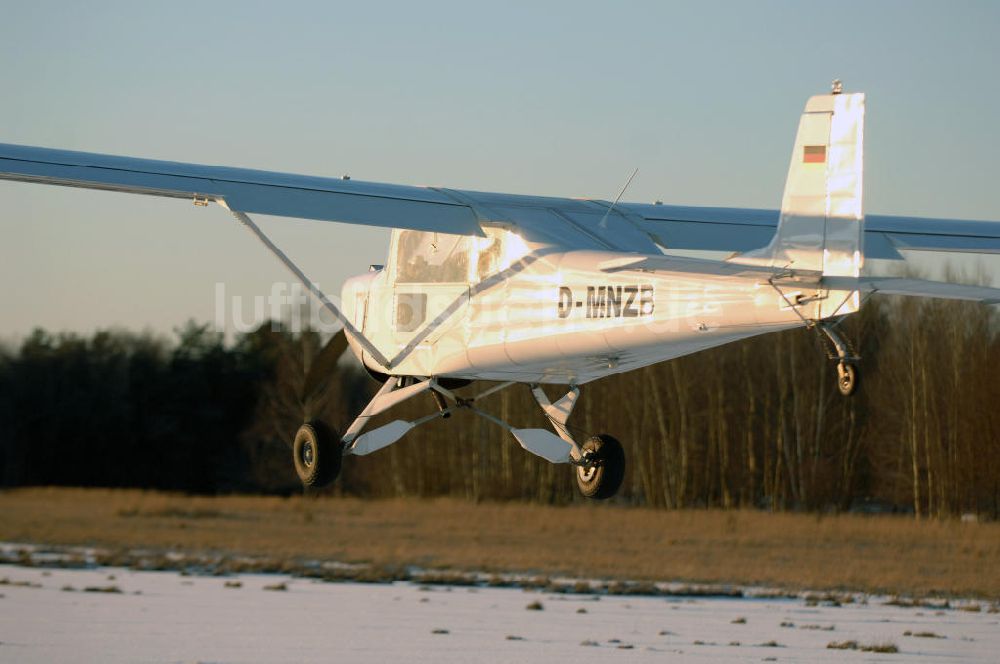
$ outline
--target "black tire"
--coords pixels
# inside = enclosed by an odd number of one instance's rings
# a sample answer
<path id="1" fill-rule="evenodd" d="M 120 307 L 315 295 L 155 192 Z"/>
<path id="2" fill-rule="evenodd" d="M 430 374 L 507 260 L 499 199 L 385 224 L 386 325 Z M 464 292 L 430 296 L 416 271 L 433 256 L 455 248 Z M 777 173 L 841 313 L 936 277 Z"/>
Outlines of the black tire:
<path id="1" fill-rule="evenodd" d="M 613 497 L 621 487 L 625 473 L 625 454 L 620 442 L 610 435 L 602 434 L 590 438 L 583 446 L 582 450 L 585 458 L 592 457 L 596 463 L 590 467 L 576 466 L 576 478 L 578 487 L 583 496 L 593 499 L 604 500 Z"/>
<path id="2" fill-rule="evenodd" d="M 302 425 L 296 434 L 293 444 L 293 460 L 296 471 L 304 487 L 319 489 L 330 485 L 339 475 L 342 462 L 342 452 L 339 438 L 333 430 L 320 421 L 311 421 Z"/>
<path id="3" fill-rule="evenodd" d="M 849 396 L 856 391 L 858 383 L 858 373 L 857 369 L 853 364 L 847 363 L 840 363 L 837 369 L 837 377 L 838 389 L 843 396 Z"/>

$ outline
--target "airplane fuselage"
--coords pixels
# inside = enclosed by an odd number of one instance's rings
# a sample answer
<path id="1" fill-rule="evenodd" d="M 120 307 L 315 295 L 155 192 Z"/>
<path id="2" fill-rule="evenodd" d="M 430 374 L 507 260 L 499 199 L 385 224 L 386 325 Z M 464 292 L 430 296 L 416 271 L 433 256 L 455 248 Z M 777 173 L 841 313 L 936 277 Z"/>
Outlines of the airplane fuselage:
<path id="1" fill-rule="evenodd" d="M 504 268 L 475 282 L 445 283 L 411 283 L 399 277 L 401 272 L 391 259 L 385 268 L 347 280 L 342 293 L 344 311 L 357 328 L 388 358 L 391 366 L 378 363 L 351 338 L 353 350 L 371 370 L 388 374 L 539 383 L 579 384 L 756 335 L 802 325 L 805 319 L 817 317 L 819 302 L 850 298 L 851 293 L 834 293 L 784 284 L 779 289 L 759 274 L 748 277 L 634 270 L 608 271 L 602 267 L 643 257 L 637 254 L 585 250 L 565 251 L 553 246 L 530 245 Z"/>

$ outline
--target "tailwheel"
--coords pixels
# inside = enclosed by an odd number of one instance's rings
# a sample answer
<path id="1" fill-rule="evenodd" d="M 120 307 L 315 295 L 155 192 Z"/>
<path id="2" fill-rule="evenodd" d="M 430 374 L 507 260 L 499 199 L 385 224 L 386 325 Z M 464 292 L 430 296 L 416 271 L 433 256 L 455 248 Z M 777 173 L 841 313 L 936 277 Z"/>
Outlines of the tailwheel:
<path id="1" fill-rule="evenodd" d="M 838 389 L 843 396 L 848 396 L 854 393 L 857 387 L 858 379 L 858 373 L 857 368 L 853 364 L 845 362 L 840 362 L 837 366 Z"/>
<path id="2" fill-rule="evenodd" d="M 852 349 L 849 343 L 838 334 L 835 328 L 836 323 L 827 322 L 818 322 L 816 329 L 824 334 L 833 347 L 829 358 L 838 360 L 837 369 L 837 383 L 839 392 L 844 396 L 849 396 L 856 391 L 858 379 L 858 370 L 854 363 L 860 359 Z"/>
<path id="3" fill-rule="evenodd" d="M 589 439 L 582 447 L 583 463 L 576 467 L 576 480 L 582 495 L 588 498 L 602 500 L 610 498 L 617 493 L 624 479 L 625 467 L 625 457 L 623 448 L 618 440 L 608 434 L 600 434 Z"/>
<path id="4" fill-rule="evenodd" d="M 293 444 L 293 458 L 295 469 L 305 488 L 322 488 L 331 484 L 339 474 L 342 461 L 342 452 L 339 438 L 333 430 L 322 422 L 315 420 L 303 424 L 296 434 Z"/>

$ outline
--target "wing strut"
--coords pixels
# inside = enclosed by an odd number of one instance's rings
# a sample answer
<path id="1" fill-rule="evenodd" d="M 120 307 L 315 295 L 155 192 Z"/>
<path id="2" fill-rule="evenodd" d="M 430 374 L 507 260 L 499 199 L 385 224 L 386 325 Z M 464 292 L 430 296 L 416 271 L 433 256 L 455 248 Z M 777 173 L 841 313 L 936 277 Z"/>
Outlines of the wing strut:
<path id="1" fill-rule="evenodd" d="M 391 363 L 350 321 L 314 282 L 308 278 L 296 264 L 252 221 L 248 215 L 240 211 L 231 209 L 222 199 L 216 199 L 218 203 L 232 213 L 234 217 L 253 233 L 270 252 L 278 258 L 317 299 L 344 327 L 346 332 L 355 338 L 358 342 L 372 357 L 380 365 L 391 368 Z"/>

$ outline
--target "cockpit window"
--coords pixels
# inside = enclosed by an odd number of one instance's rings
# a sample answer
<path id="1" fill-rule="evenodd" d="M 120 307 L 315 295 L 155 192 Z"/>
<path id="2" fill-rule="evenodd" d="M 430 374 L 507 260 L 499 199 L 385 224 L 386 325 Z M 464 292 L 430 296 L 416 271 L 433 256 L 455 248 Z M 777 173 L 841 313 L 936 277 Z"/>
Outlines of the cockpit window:
<path id="1" fill-rule="evenodd" d="M 395 277 L 397 283 L 467 283 L 478 282 L 509 268 L 528 253 L 528 248 L 520 236 L 505 229 L 487 226 L 483 228 L 485 237 L 475 237 L 409 230 L 397 230 Z"/>
<path id="2" fill-rule="evenodd" d="M 471 238 L 464 236 L 409 230 L 401 230 L 399 234 L 397 244 L 397 283 L 460 283 L 469 281 L 470 271 Z"/>

